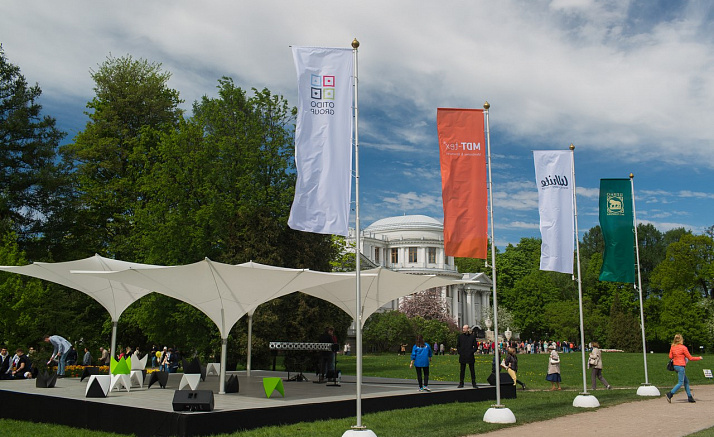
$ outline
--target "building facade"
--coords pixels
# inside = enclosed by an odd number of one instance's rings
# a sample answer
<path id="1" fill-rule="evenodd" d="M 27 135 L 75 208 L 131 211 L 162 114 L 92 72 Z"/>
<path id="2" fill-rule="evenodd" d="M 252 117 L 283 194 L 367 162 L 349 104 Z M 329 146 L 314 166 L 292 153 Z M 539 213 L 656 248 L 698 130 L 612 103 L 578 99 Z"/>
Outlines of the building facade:
<path id="1" fill-rule="evenodd" d="M 443 224 L 437 220 L 423 215 L 405 215 L 378 220 L 363 230 L 360 239 L 362 259 L 373 267 L 379 266 L 403 273 L 422 275 L 437 275 L 464 282 L 460 284 L 438 288 L 454 321 L 460 326 L 466 324 L 486 329 L 484 322 L 490 312 L 490 301 L 492 281 L 484 273 L 459 273 L 455 265 L 453 257 L 446 255 L 444 251 Z M 384 306 L 384 310 L 397 310 L 405 296 Z M 351 228 L 348 242 L 354 243 L 356 238 L 355 230 Z"/>

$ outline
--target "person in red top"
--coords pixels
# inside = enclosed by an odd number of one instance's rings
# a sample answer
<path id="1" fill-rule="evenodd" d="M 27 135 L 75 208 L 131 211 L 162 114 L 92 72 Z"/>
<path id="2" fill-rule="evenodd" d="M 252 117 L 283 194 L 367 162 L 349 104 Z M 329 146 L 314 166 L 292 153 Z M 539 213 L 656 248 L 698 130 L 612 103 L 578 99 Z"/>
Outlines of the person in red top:
<path id="1" fill-rule="evenodd" d="M 674 337 L 669 354 L 670 359 L 672 359 L 675 370 L 678 375 L 678 382 L 670 392 L 666 393 L 667 400 L 670 404 L 674 394 L 684 385 L 688 398 L 688 402 L 693 403 L 695 402 L 690 390 L 688 379 L 685 372 L 687 361 L 695 361 L 704 359 L 701 356 L 695 357 L 690 354 L 686 346 L 683 345 L 683 338 L 681 334 L 676 334 Z"/>

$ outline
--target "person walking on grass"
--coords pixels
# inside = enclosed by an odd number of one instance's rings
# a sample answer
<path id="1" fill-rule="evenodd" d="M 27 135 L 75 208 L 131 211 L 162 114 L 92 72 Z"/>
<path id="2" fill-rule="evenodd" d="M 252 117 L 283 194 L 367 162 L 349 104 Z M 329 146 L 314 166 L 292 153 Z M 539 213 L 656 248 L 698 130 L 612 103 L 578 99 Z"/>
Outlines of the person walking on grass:
<path id="1" fill-rule="evenodd" d="M 416 342 L 412 349 L 410 367 L 416 367 L 417 379 L 419 386 L 419 391 L 431 391 L 428 386 L 429 378 L 429 366 L 432 355 L 432 349 L 429 344 L 425 343 L 422 335 L 417 335 Z M 422 378 L 422 372 L 423 374 L 423 381 Z"/>
<path id="2" fill-rule="evenodd" d="M 549 362 L 546 379 L 551 383 L 551 391 L 556 390 L 561 390 L 560 384 L 561 380 L 560 369 L 560 361 L 559 356 L 557 352 L 555 344 L 551 343 L 548 347 L 550 353 L 549 358 Z"/>
<path id="3" fill-rule="evenodd" d="M 515 347 L 508 347 L 507 350 L 507 354 L 505 358 L 502 363 L 502 367 L 506 369 L 513 381 L 513 385 L 519 384 L 524 391 L 526 387 L 524 383 L 517 379 L 518 364 L 518 360 Z"/>
<path id="4" fill-rule="evenodd" d="M 598 342 L 592 342 L 592 349 L 589 355 L 588 365 L 591 371 L 591 380 L 592 390 L 596 390 L 596 384 L 598 379 L 604 384 L 607 389 L 611 389 L 611 386 L 603 376 L 602 373 L 603 364 L 602 363 L 602 352 L 600 346 Z"/>
<path id="5" fill-rule="evenodd" d="M 675 334 L 670 350 L 669 356 L 673 361 L 674 368 L 678 376 L 678 382 L 670 392 L 666 393 L 667 402 L 671 403 L 672 396 L 684 385 L 687 394 L 689 403 L 696 403 L 691 393 L 688 379 L 685 372 L 686 365 L 688 361 L 696 361 L 704 359 L 701 356 L 697 357 L 692 356 L 685 345 L 683 345 L 683 338 L 681 334 Z"/>

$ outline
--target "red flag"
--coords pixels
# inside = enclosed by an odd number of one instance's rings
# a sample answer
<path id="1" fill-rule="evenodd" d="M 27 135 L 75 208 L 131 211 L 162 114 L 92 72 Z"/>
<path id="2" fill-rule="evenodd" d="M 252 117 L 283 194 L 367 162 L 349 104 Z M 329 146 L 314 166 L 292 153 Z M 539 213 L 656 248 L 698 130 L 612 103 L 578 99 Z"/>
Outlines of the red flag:
<path id="1" fill-rule="evenodd" d="M 447 256 L 467 257 L 483 259 L 487 258 L 487 238 L 488 226 L 487 203 L 487 179 L 486 174 L 484 124 L 483 109 L 459 109 L 437 108 L 437 123 L 439 142 L 442 183 L 442 194 L 444 214 L 444 247 Z"/>

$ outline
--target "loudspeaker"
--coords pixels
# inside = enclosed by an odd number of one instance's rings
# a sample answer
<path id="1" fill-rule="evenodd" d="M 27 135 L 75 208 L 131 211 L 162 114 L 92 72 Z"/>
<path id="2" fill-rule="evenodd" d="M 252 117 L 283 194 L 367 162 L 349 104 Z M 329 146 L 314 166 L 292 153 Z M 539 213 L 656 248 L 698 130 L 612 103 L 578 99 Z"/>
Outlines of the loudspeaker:
<path id="1" fill-rule="evenodd" d="M 512 385 L 515 383 L 514 382 L 508 373 L 499 373 L 500 377 L 500 384 L 502 385 L 506 384 L 507 385 Z M 490 386 L 495 386 L 495 382 L 496 378 L 494 373 L 491 373 L 487 379 L 488 382 Z"/>
<path id="2" fill-rule="evenodd" d="M 214 407 L 214 398 L 212 390 L 176 390 L 174 393 L 173 403 L 172 403 L 174 411 L 212 411 Z"/>

